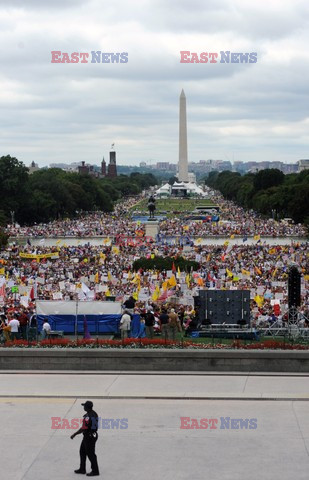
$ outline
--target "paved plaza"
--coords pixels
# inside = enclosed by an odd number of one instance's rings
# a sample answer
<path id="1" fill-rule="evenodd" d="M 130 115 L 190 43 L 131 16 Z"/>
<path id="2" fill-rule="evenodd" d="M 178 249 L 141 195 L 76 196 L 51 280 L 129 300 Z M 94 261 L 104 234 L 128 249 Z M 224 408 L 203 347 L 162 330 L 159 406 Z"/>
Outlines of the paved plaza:
<path id="1" fill-rule="evenodd" d="M 0 441 L 2 471 L 6 480 L 40 480 L 44 478 L 63 479 L 81 478 L 72 472 L 79 464 L 79 446 L 82 436 L 70 439 L 73 430 L 63 429 L 52 429 L 52 417 L 67 419 L 80 418 L 84 413 L 80 403 L 88 398 L 93 400 L 94 408 L 102 419 L 127 419 L 127 428 L 109 428 L 100 429 L 97 445 L 97 454 L 102 478 L 123 479 L 219 479 L 264 479 L 297 480 L 308 479 L 309 461 L 309 375 L 233 375 L 139 374 L 59 373 L 25 373 L 9 372 L 0 374 L 0 400 L 3 423 Z M 183 425 L 197 426 L 202 418 L 217 419 L 216 428 L 181 429 L 181 417 L 186 417 Z M 231 428 L 231 419 L 256 419 L 256 428 Z M 222 429 L 221 417 L 229 419 L 230 428 Z"/>

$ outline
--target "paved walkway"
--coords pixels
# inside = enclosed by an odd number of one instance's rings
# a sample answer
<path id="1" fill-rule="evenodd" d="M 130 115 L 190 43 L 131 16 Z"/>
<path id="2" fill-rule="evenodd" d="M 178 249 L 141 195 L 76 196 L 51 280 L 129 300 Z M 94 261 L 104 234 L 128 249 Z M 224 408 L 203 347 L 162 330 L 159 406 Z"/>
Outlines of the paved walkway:
<path id="1" fill-rule="evenodd" d="M 148 375 L 86 373 L 80 374 L 66 372 L 45 374 L 44 373 L 0 373 L 0 404 L 2 415 L 2 430 L 0 438 L 1 472 L 6 480 L 76 479 L 73 469 L 78 467 L 80 437 L 70 440 L 71 430 L 63 429 L 52 429 L 52 417 L 69 420 L 81 417 L 84 413 L 80 404 L 84 399 L 93 398 L 95 409 L 103 419 L 127 419 L 128 429 L 114 428 L 100 428 L 97 452 L 102 478 L 145 480 L 203 480 L 207 479 L 240 480 L 308 480 L 309 473 L 309 375 L 209 375 L 163 374 Z M 181 429 L 181 417 L 187 417 L 186 425 L 200 425 L 201 418 L 214 419 L 215 429 Z M 219 428 L 226 425 L 241 426 L 237 419 L 244 419 L 244 428 Z M 245 428 L 251 419 L 258 428 Z M 112 424 L 106 420 L 104 426 Z M 270 396 L 277 401 L 268 400 Z"/>
<path id="2" fill-rule="evenodd" d="M 0 396 L 58 397 L 77 398 L 75 397 L 108 398 L 152 398 L 165 399 L 169 398 L 182 399 L 254 399 L 269 400 L 282 399 L 309 400 L 309 375 L 256 375 L 242 374 L 226 375 L 193 374 L 187 375 L 171 373 L 167 374 L 132 374 L 104 373 L 100 374 L 91 372 L 80 374 L 75 372 L 57 373 L 50 373 L 0 373 Z"/>

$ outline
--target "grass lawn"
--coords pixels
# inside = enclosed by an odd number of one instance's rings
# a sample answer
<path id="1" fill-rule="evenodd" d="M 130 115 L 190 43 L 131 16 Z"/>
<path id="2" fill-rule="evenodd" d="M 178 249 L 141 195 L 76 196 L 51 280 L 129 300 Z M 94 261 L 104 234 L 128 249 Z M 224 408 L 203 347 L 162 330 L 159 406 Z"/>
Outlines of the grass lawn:
<path id="1" fill-rule="evenodd" d="M 192 212 L 196 206 L 213 206 L 214 204 L 211 200 L 207 199 L 183 199 L 170 198 L 166 199 L 160 199 L 156 200 L 156 213 L 165 212 L 169 213 L 172 212 Z M 132 207 L 131 212 L 132 214 L 134 211 L 145 212 L 149 212 L 147 207 L 148 203 L 148 199 L 145 199 L 140 202 Z"/>

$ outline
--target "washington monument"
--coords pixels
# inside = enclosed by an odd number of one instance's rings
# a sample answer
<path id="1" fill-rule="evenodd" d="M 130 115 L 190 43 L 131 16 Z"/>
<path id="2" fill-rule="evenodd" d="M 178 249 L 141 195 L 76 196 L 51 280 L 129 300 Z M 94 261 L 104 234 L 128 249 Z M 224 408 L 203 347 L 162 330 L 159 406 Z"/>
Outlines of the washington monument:
<path id="1" fill-rule="evenodd" d="M 179 111 L 179 151 L 178 174 L 178 178 L 179 182 L 189 182 L 188 171 L 188 163 L 187 140 L 187 129 L 186 106 L 186 99 L 185 94 L 183 89 L 180 94 Z"/>

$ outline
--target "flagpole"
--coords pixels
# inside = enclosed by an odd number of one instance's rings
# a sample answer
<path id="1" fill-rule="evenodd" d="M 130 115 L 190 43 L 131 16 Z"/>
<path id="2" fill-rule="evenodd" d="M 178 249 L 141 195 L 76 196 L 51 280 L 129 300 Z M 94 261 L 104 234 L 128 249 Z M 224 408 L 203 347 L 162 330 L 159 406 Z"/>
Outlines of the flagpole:
<path id="1" fill-rule="evenodd" d="M 75 323 L 75 332 L 76 342 L 78 339 L 78 294 L 76 294 L 76 306 Z"/>

